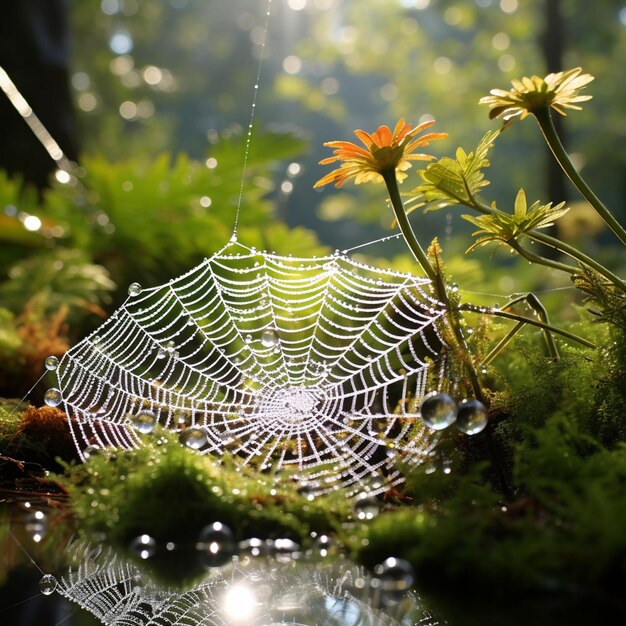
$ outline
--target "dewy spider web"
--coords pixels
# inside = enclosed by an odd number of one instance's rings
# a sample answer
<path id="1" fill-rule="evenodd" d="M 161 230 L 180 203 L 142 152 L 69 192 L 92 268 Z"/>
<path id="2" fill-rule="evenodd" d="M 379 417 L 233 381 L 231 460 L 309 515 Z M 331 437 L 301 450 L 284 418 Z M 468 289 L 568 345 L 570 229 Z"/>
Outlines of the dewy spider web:
<path id="1" fill-rule="evenodd" d="M 242 182 L 231 242 L 213 257 L 167 285 L 146 289 L 131 285 L 129 298 L 100 329 L 66 353 L 57 367 L 58 387 L 46 393 L 48 405 L 63 404 L 79 454 L 86 459 L 92 446 L 132 448 L 140 446 L 156 425 L 180 433 L 181 441 L 200 453 L 232 456 L 236 463 L 270 473 L 289 468 L 311 493 L 322 493 L 343 486 L 355 494 L 363 490 L 377 493 L 403 480 L 396 466 L 396 454 L 406 463 L 420 463 L 433 446 L 432 434 L 426 431 L 416 408 L 423 396 L 428 363 L 436 359 L 444 346 L 436 326 L 446 310 L 423 290 L 428 281 L 408 274 L 378 269 L 356 262 L 344 254 L 315 258 L 293 258 L 252 250 L 237 241 L 237 229 L 270 13 L 268 0 L 265 27 L 244 154 Z"/>
<path id="2" fill-rule="evenodd" d="M 377 490 L 401 480 L 387 451 L 396 451 L 408 461 L 421 461 L 431 442 L 415 412 L 408 410 L 423 396 L 428 361 L 438 356 L 443 344 L 436 326 L 445 309 L 422 290 L 427 281 L 408 274 L 378 269 L 357 262 L 342 254 L 316 258 L 284 257 L 251 249 L 234 242 L 192 270 L 163 286 L 142 290 L 131 286 L 129 298 L 104 325 L 65 354 L 57 369 L 60 395 L 80 454 L 87 446 L 132 448 L 143 444 L 142 431 L 152 431 L 153 422 L 178 433 L 190 447 L 219 456 L 229 452 L 238 463 L 273 472 L 290 467 L 317 492 L 361 483 L 377 470 L 387 476 Z M 414 398 L 396 411 L 397 401 Z"/>

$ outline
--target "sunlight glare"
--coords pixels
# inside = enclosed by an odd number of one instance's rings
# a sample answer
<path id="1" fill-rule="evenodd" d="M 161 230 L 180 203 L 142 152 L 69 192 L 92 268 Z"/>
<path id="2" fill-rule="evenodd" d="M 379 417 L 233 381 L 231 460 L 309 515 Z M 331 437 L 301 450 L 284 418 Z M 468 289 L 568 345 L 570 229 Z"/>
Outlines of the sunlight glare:
<path id="1" fill-rule="evenodd" d="M 236 622 L 243 622 L 248 623 L 255 611 L 257 604 L 257 599 L 253 592 L 247 585 L 241 584 L 236 584 L 227 591 L 224 597 L 224 612 L 230 619 Z"/>
<path id="2" fill-rule="evenodd" d="M 26 229 L 27 230 L 32 232 L 36 231 L 40 229 L 42 224 L 41 220 L 35 215 L 27 215 L 23 220 L 23 224 Z"/>

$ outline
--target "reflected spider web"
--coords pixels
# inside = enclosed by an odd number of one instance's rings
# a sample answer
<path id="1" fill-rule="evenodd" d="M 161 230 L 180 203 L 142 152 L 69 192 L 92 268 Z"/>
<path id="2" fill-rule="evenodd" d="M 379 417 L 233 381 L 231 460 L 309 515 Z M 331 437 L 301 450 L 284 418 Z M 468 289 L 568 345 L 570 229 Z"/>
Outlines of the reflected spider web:
<path id="1" fill-rule="evenodd" d="M 336 562 L 311 560 L 283 562 L 263 558 L 238 560 L 204 574 L 186 590 L 157 584 L 146 572 L 108 547 L 81 544 L 70 547 L 73 563 L 57 580 L 56 590 L 61 596 L 87 610 L 106 626 L 225 626 L 236 623 L 251 626 L 279 626 L 313 624 L 338 625 L 359 623 L 363 626 L 435 626 L 443 624 L 425 606 L 413 589 L 404 593 L 401 609 L 388 612 L 376 604 L 370 585 L 370 577 L 364 568 L 347 561 Z"/>

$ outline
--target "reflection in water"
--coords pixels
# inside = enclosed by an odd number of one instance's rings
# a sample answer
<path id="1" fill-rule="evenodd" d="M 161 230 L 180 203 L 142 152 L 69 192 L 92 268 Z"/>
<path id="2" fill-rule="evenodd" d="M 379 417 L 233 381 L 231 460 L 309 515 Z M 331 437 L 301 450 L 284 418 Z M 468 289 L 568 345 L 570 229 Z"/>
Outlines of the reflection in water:
<path id="1" fill-rule="evenodd" d="M 148 571 L 110 548 L 77 542 L 69 550 L 71 566 L 57 575 L 56 592 L 90 612 L 107 626 L 205 626 L 238 625 L 253 626 L 308 625 L 341 626 L 408 625 L 433 626 L 441 623 L 424 610 L 418 597 L 412 592 L 385 597 L 384 586 L 370 577 L 364 569 L 340 558 L 330 560 L 294 559 L 287 561 L 265 556 L 236 556 L 225 566 L 205 570 L 194 583 L 182 590 L 169 585 L 159 585 Z M 46 589 L 54 585 L 47 577 Z M 190 553 L 180 557 L 194 559 Z"/>

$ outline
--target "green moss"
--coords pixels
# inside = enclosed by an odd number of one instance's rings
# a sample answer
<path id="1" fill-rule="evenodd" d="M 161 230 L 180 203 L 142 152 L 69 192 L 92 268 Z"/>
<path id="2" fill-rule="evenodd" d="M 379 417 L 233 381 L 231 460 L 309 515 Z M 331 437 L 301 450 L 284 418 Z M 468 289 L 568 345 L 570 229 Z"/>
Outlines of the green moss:
<path id="1" fill-rule="evenodd" d="M 91 457 L 84 465 L 66 467 L 66 473 L 58 479 L 69 490 L 72 507 L 83 529 L 90 531 L 104 531 L 112 540 L 124 543 L 143 532 L 160 541 L 195 542 L 199 529 L 212 522 L 219 521 L 231 527 L 238 538 L 253 536 L 270 537 L 287 536 L 301 541 L 307 538 L 312 530 L 329 533 L 345 518 L 348 504 L 342 496 L 320 497 L 310 501 L 297 493 L 295 485 L 288 483 L 274 484 L 273 478 L 230 466 L 227 458 L 222 465 L 207 456 L 201 456 L 184 448 L 173 437 L 159 432 L 160 445 L 153 444 L 132 452 L 118 451 L 113 458 L 104 454 Z"/>
<path id="2" fill-rule="evenodd" d="M 14 410 L 17 404 L 17 401 L 2 400 L 0 403 L 0 447 L 2 450 L 6 450 L 16 433 L 19 423 L 19 413 L 14 413 Z"/>

